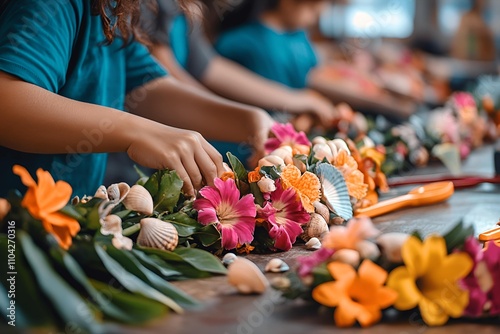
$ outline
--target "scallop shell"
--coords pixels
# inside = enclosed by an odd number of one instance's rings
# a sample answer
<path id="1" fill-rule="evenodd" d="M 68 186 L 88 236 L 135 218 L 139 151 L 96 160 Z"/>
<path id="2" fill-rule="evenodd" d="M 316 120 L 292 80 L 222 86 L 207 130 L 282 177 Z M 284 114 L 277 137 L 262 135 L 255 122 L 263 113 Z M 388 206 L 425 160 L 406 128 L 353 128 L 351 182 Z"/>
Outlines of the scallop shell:
<path id="1" fill-rule="evenodd" d="M 320 238 L 330 230 L 327 223 L 322 216 L 316 213 L 313 213 L 310 220 L 308 224 L 305 225 L 304 231 L 300 236 L 306 243 L 312 238 L 317 237 L 315 238 Z"/>
<path id="2" fill-rule="evenodd" d="M 127 196 L 123 199 L 123 203 L 128 210 L 136 211 L 142 214 L 149 215 L 153 213 L 154 206 L 152 197 L 148 190 L 142 186 L 138 185 L 134 185 L 129 191 Z"/>
<path id="3" fill-rule="evenodd" d="M 265 272 L 282 273 L 287 271 L 290 269 L 289 267 L 283 260 L 275 258 L 276 259 L 271 259 L 267 264 L 265 268 Z"/>
<path id="4" fill-rule="evenodd" d="M 316 173 L 318 176 L 322 185 L 323 199 L 325 202 L 327 207 L 338 215 L 348 221 L 353 216 L 353 212 L 347 187 L 344 179 L 341 173 L 332 165 L 323 163 L 318 165 L 316 169 Z"/>
<path id="5" fill-rule="evenodd" d="M 178 233 L 175 227 L 171 223 L 162 221 L 158 219 L 154 218 L 145 218 L 140 221 L 141 229 L 137 239 L 137 242 L 140 246 L 166 250 L 173 251 L 176 247 L 178 243 Z"/>
<path id="6" fill-rule="evenodd" d="M 238 257 L 233 253 L 226 253 L 222 259 L 222 263 L 226 266 L 230 266 L 229 265 L 234 262 L 234 260 Z"/>
<path id="7" fill-rule="evenodd" d="M 321 247 L 321 242 L 318 238 L 314 237 L 313 237 L 305 244 L 306 248 L 306 249 L 311 250 L 319 250 Z"/>
<path id="8" fill-rule="evenodd" d="M 114 184 L 108 187 L 107 192 L 108 199 L 114 202 L 121 202 L 128 194 L 130 190 L 131 189 L 129 185 L 123 182 L 122 183 Z"/>
<path id="9" fill-rule="evenodd" d="M 235 287 L 241 294 L 263 294 L 269 286 L 268 280 L 254 263 L 242 257 L 237 257 L 229 267 L 227 274 L 228 283 Z"/>

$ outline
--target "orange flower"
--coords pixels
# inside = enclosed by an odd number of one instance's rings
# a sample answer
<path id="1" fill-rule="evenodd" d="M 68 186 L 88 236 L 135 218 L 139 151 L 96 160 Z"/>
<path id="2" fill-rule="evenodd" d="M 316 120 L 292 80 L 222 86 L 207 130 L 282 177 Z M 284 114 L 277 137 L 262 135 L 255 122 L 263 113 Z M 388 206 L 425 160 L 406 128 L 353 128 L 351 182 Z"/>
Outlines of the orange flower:
<path id="1" fill-rule="evenodd" d="M 305 210 L 310 213 L 314 212 L 314 202 L 318 201 L 320 197 L 321 184 L 318 178 L 315 174 L 306 171 L 302 176 L 299 169 L 293 165 L 287 165 L 282 172 L 281 177 L 283 189 L 293 188 L 299 197 Z"/>
<path id="2" fill-rule="evenodd" d="M 386 271 L 369 260 L 364 260 L 360 266 L 357 274 L 353 267 L 347 264 L 337 262 L 333 262 L 327 265 L 329 272 L 336 281 L 333 281 L 321 284 L 314 289 L 311 296 L 319 303 L 328 307 L 336 307 L 334 315 L 335 324 L 340 327 L 349 327 L 354 325 L 357 319 L 361 326 L 366 327 L 376 324 L 381 318 L 381 310 L 390 307 L 396 300 L 398 295 L 394 290 L 383 286 L 386 280 L 388 275 Z"/>
<path id="3" fill-rule="evenodd" d="M 262 176 L 259 171 L 261 169 L 258 167 L 254 169 L 254 171 L 249 172 L 248 175 L 248 182 L 250 183 L 254 183 L 260 181 L 260 180 L 262 177 Z"/>
<path id="4" fill-rule="evenodd" d="M 379 152 L 376 148 L 372 147 L 364 147 L 360 149 L 361 158 L 366 159 L 370 159 L 374 162 L 376 166 L 380 167 L 385 160 L 385 154 Z"/>
<path id="5" fill-rule="evenodd" d="M 37 171 L 38 185 L 34 180 L 26 169 L 16 164 L 13 168 L 14 174 L 20 176 L 22 183 L 28 187 L 27 191 L 22 202 L 22 206 L 26 208 L 34 218 L 41 221 L 46 231 L 54 235 L 59 244 L 62 248 L 67 249 L 71 246 L 73 237 L 80 231 L 80 225 L 76 220 L 58 212 L 61 209 L 68 203 L 72 193 L 72 189 L 70 185 L 63 181 L 55 182 L 49 172 L 39 169 Z"/>
<path id="6" fill-rule="evenodd" d="M 235 176 L 234 172 L 230 171 L 227 171 L 223 173 L 220 178 L 221 179 L 224 181 L 228 181 L 226 180 L 231 179 L 235 180 Z"/>
<path id="7" fill-rule="evenodd" d="M 364 176 L 362 172 L 358 169 L 358 165 L 354 158 L 348 154 L 345 150 L 341 150 L 338 154 L 333 164 L 343 175 L 347 186 L 349 195 L 359 200 L 365 197 L 368 189 L 368 185 L 364 183 Z"/>
<path id="8" fill-rule="evenodd" d="M 243 245 L 238 244 L 236 250 L 238 254 L 247 254 L 247 255 L 251 253 L 255 248 L 249 244 L 246 243 Z"/>

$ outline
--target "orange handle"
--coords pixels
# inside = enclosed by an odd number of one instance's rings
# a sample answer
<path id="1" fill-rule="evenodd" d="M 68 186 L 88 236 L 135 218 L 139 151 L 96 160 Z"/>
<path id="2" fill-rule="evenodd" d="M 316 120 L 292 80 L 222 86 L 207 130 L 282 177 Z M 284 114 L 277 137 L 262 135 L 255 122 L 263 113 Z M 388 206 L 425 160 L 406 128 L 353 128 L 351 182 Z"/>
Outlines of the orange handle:
<path id="1" fill-rule="evenodd" d="M 379 202 L 377 204 L 364 208 L 358 209 L 355 213 L 355 217 L 363 216 L 367 216 L 373 218 L 405 207 L 411 205 L 414 199 L 412 195 L 406 195 L 395 197 L 395 198 Z"/>
<path id="2" fill-rule="evenodd" d="M 483 242 L 496 240 L 500 240 L 500 227 L 497 227 L 482 233 L 479 236 L 479 241 Z"/>

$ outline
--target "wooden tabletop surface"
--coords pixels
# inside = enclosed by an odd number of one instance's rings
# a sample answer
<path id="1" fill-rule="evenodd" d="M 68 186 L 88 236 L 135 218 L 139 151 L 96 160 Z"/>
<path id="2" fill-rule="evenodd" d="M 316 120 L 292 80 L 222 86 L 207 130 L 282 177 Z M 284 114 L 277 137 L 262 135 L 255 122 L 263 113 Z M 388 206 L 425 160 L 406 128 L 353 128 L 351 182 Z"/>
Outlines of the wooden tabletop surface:
<path id="1" fill-rule="evenodd" d="M 319 309 L 311 302 L 283 300 L 277 292 L 271 289 L 261 296 L 242 296 L 237 294 L 234 288 L 228 285 L 225 277 L 216 277 L 208 279 L 174 283 L 180 288 L 203 301 L 203 310 L 186 312 L 183 316 L 172 314 L 145 327 L 121 329 L 120 333 L 161 333 L 176 334 L 187 333 L 216 334 L 246 334 L 269 333 L 306 334 L 337 333 L 428 334 L 469 333 L 479 332 L 483 334 L 492 333 L 500 333 L 500 320 L 476 321 L 452 321 L 447 326 L 436 328 L 426 327 L 417 313 L 411 313 L 402 319 L 388 317 L 383 323 L 367 329 L 356 327 L 349 329 L 339 329 L 333 326 L 333 315 L 331 310 Z M 474 224 L 476 231 L 480 232 L 493 227 L 500 217 L 500 187 L 489 184 L 484 184 L 473 188 L 456 191 L 452 198 L 444 203 L 430 206 L 402 210 L 374 219 L 378 228 L 383 231 L 411 232 L 417 229 L 424 235 L 446 232 L 461 220 L 468 224 Z M 463 173 L 487 176 L 493 176 L 493 146 L 486 146 L 473 152 L 463 166 Z M 247 257 L 253 261 L 262 269 L 270 258 L 281 258 L 293 268 L 297 256 L 311 254 L 300 244 L 289 252 L 267 255 L 251 255 Z M 436 164 L 413 172 L 411 174 L 442 174 L 447 172 L 441 165 Z M 390 197 L 404 193 L 412 188 L 407 186 L 391 190 L 385 197 Z M 270 278 L 279 274 L 265 274 Z"/>

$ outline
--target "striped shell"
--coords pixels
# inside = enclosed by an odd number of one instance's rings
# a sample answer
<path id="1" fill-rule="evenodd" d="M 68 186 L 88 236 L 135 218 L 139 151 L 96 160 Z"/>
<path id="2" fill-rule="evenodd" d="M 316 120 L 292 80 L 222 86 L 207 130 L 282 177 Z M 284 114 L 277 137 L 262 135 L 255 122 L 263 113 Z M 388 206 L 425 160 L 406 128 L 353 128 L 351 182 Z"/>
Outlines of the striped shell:
<path id="1" fill-rule="evenodd" d="M 154 209 L 154 205 L 152 197 L 148 190 L 142 186 L 138 185 L 134 185 L 129 191 L 127 196 L 123 199 L 123 203 L 125 207 L 129 210 L 136 211 L 142 214 L 147 215 L 151 215 Z"/>
<path id="2" fill-rule="evenodd" d="M 175 249 L 178 243 L 178 233 L 175 227 L 171 223 L 162 221 L 158 219 L 154 218 L 145 218 L 140 221 L 141 229 L 137 239 L 137 242 L 140 246 L 172 251 Z"/>
<path id="3" fill-rule="evenodd" d="M 323 199 L 327 207 L 345 220 L 349 220 L 353 216 L 353 212 L 349 194 L 344 178 L 341 173 L 334 166 L 324 163 L 318 165 L 316 169 L 316 173 L 320 180 L 322 187 Z"/>

